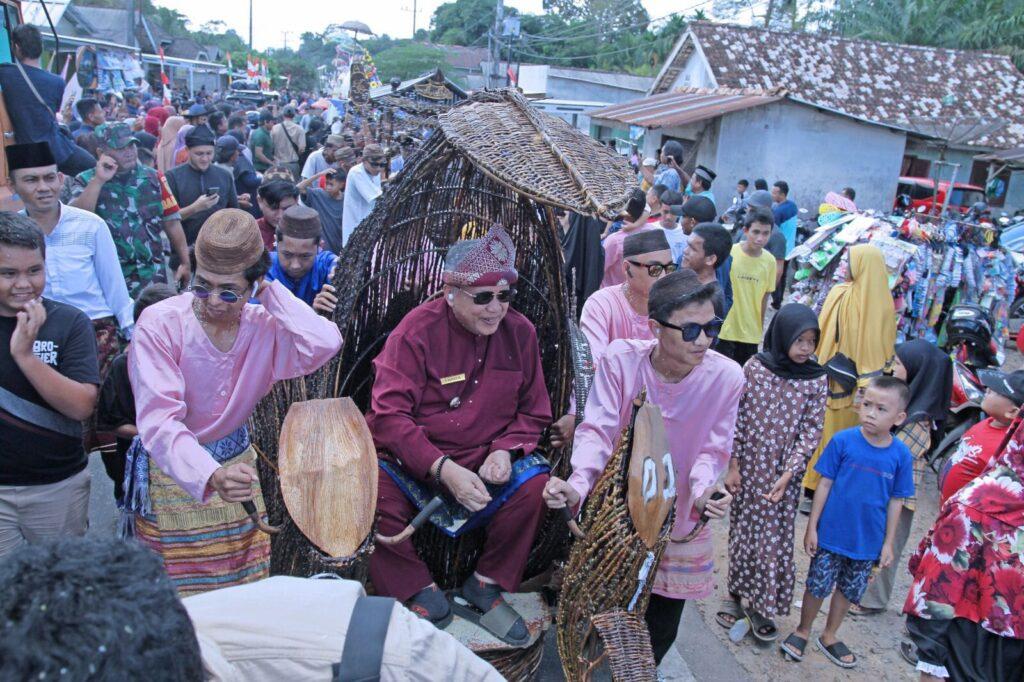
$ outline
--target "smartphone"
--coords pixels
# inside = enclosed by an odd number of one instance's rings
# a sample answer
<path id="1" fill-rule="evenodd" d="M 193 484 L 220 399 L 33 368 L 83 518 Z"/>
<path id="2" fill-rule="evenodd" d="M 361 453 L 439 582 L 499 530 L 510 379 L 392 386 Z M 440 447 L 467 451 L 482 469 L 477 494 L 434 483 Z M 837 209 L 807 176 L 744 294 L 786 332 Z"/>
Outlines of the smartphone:
<path id="1" fill-rule="evenodd" d="M 206 190 L 206 196 L 215 196 L 219 195 L 219 187 L 211 187 Z"/>

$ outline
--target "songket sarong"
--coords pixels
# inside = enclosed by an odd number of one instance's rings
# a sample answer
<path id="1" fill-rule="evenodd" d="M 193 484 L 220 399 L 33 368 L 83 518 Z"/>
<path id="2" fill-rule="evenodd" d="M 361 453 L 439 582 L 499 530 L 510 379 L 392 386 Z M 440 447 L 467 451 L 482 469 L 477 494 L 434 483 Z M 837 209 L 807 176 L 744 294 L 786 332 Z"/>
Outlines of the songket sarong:
<path id="1" fill-rule="evenodd" d="M 480 511 L 472 513 L 448 495 L 443 496 L 445 504 L 430 516 L 429 520 L 449 537 L 456 537 L 486 524 L 498 509 L 526 482 L 536 476 L 550 472 L 550 464 L 541 454 L 533 453 L 513 462 L 508 483 L 497 485 L 484 482 L 492 501 Z M 378 464 L 389 476 L 408 499 L 421 511 L 435 495 L 430 488 L 412 477 L 400 466 L 383 459 Z"/>
<path id="2" fill-rule="evenodd" d="M 224 502 L 216 493 L 205 503 L 199 503 L 181 488 L 155 464 L 136 436 L 127 455 L 125 486 L 126 507 L 122 512 L 121 536 L 132 537 L 161 556 L 168 574 L 182 597 L 259 580 L 269 576 L 270 538 L 255 526 L 240 504 Z M 202 446 L 224 467 L 240 463 L 256 466 L 256 454 L 249 441 L 247 430 L 243 427 L 224 438 Z M 260 484 L 258 480 L 253 483 L 253 499 L 260 513 L 265 513 Z"/>

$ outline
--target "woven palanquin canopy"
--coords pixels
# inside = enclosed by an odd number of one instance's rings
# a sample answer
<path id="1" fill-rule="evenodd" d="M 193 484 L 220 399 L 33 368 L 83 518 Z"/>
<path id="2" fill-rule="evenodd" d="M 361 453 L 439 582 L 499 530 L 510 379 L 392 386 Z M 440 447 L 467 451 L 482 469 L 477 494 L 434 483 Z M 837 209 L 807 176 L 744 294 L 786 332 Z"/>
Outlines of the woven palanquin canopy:
<path id="1" fill-rule="evenodd" d="M 511 90 L 475 94 L 469 101 L 448 111 L 439 118 L 440 127 L 449 142 L 467 156 L 485 173 L 536 201 L 579 213 L 614 219 L 626 204 L 628 190 L 637 184 L 635 174 L 623 156 L 587 136 L 563 120 L 533 108 L 524 97 Z"/>

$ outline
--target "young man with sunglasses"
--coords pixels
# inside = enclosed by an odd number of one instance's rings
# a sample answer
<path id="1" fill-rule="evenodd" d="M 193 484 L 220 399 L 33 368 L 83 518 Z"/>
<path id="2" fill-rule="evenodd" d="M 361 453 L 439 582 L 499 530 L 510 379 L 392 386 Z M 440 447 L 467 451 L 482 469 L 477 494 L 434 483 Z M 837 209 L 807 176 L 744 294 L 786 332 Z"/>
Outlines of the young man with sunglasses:
<path id="1" fill-rule="evenodd" d="M 581 313 L 580 328 L 589 343 L 592 357 L 595 362 L 606 353 L 609 344 L 616 339 L 649 340 L 655 338 L 648 321 L 648 297 L 652 286 L 661 278 L 677 270 L 664 229 L 654 229 L 630 234 L 623 242 L 623 259 L 621 266 L 626 278 L 625 283 L 599 289 L 586 300 Z M 570 412 L 557 421 L 552 429 L 552 444 L 558 448 L 571 443 L 576 418 L 575 405 L 570 405 Z"/>
<path id="2" fill-rule="evenodd" d="M 765 249 L 773 230 L 773 218 L 769 209 L 753 208 L 747 212 L 744 230 L 745 239 L 732 247 L 731 254 L 730 280 L 732 285 L 733 303 L 725 320 L 718 349 L 722 353 L 743 366 L 747 360 L 758 352 L 758 345 L 764 333 L 764 320 L 769 299 L 776 286 L 777 263 L 775 257 Z"/>
<path id="3" fill-rule="evenodd" d="M 141 313 L 129 352 L 128 371 L 135 399 L 138 439 L 129 451 L 126 466 L 130 473 L 123 529 L 166 559 L 167 571 L 182 596 L 266 578 L 269 567 L 269 539 L 250 519 L 239 502 L 253 500 L 261 510 L 262 498 L 246 425 L 255 406 L 276 381 L 307 375 L 326 363 L 341 347 L 339 328 L 293 296 L 281 283 L 265 280 L 270 262 L 254 217 L 239 209 L 224 209 L 213 214 L 202 226 L 195 243 L 196 268 L 190 292 L 156 303 Z"/>
<path id="4" fill-rule="evenodd" d="M 533 539 L 546 511 L 540 496 L 547 478 L 547 461 L 533 454 L 543 430 L 551 424 L 551 408 L 543 375 L 536 331 L 528 319 L 510 308 L 517 276 L 514 245 L 505 230 L 495 225 L 484 238 L 456 242 L 448 251 L 443 268 L 444 294 L 413 309 L 391 333 L 374 363 L 375 379 L 367 421 L 381 457 L 382 474 L 378 480 L 378 531 L 386 536 L 399 533 L 439 488 L 448 493 L 447 514 L 465 524 L 450 524 L 442 530 L 454 536 L 479 525 L 487 525 L 487 539 L 475 570 L 458 593 L 465 604 L 450 606 L 409 539 L 394 545 L 379 544 L 370 558 L 370 575 L 378 593 L 399 599 L 415 612 L 443 628 L 451 620 L 453 607 L 473 621 L 488 613 L 480 625 L 510 644 L 521 645 L 530 639 L 523 620 L 504 600 L 500 593 L 517 591 Z"/>
<path id="5" fill-rule="evenodd" d="M 573 471 L 567 482 L 552 476 L 543 493 L 549 508 L 568 507 L 575 514 L 600 476 L 617 445 L 623 428 L 629 424 L 634 398 L 645 388 L 648 401 L 660 408 L 674 466 L 677 491 L 675 521 L 669 542 L 653 580 L 653 592 L 646 616 L 656 661 L 660 662 L 675 640 L 685 600 L 705 598 L 714 591 L 713 559 L 714 553 L 710 529 L 705 527 L 686 543 L 677 542 L 692 532 L 703 512 L 713 519 L 724 518 L 732 498 L 716 480 L 727 469 L 744 378 L 740 367 L 710 348 L 723 323 L 716 317 L 713 300 L 719 290 L 715 283 L 702 284 L 692 270 L 682 268 L 653 284 L 648 300 L 649 322 L 654 340 L 616 340 L 599 360 L 584 420 L 576 430 L 571 461 Z M 723 493 L 720 499 L 711 499 L 714 493 Z"/>
<path id="6" fill-rule="evenodd" d="M 378 197 L 382 194 L 381 183 L 381 174 L 387 164 L 386 156 L 380 145 L 370 144 L 363 149 L 362 163 L 357 164 L 348 171 L 344 196 L 344 208 L 342 228 L 343 232 L 343 240 L 342 247 L 346 244 L 352 233 L 359 224 L 372 210 Z"/>

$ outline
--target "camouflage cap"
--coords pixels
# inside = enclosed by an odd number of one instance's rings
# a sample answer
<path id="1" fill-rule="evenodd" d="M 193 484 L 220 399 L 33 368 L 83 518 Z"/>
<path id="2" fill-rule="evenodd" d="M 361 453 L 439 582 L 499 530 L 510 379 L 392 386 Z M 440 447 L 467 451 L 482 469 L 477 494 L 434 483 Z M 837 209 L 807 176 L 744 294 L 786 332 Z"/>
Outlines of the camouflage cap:
<path id="1" fill-rule="evenodd" d="M 137 144 L 137 139 L 133 137 L 133 132 L 130 126 L 123 122 L 112 122 L 102 124 L 95 129 L 94 135 L 102 146 L 112 149 L 122 149 L 133 143 Z"/>

